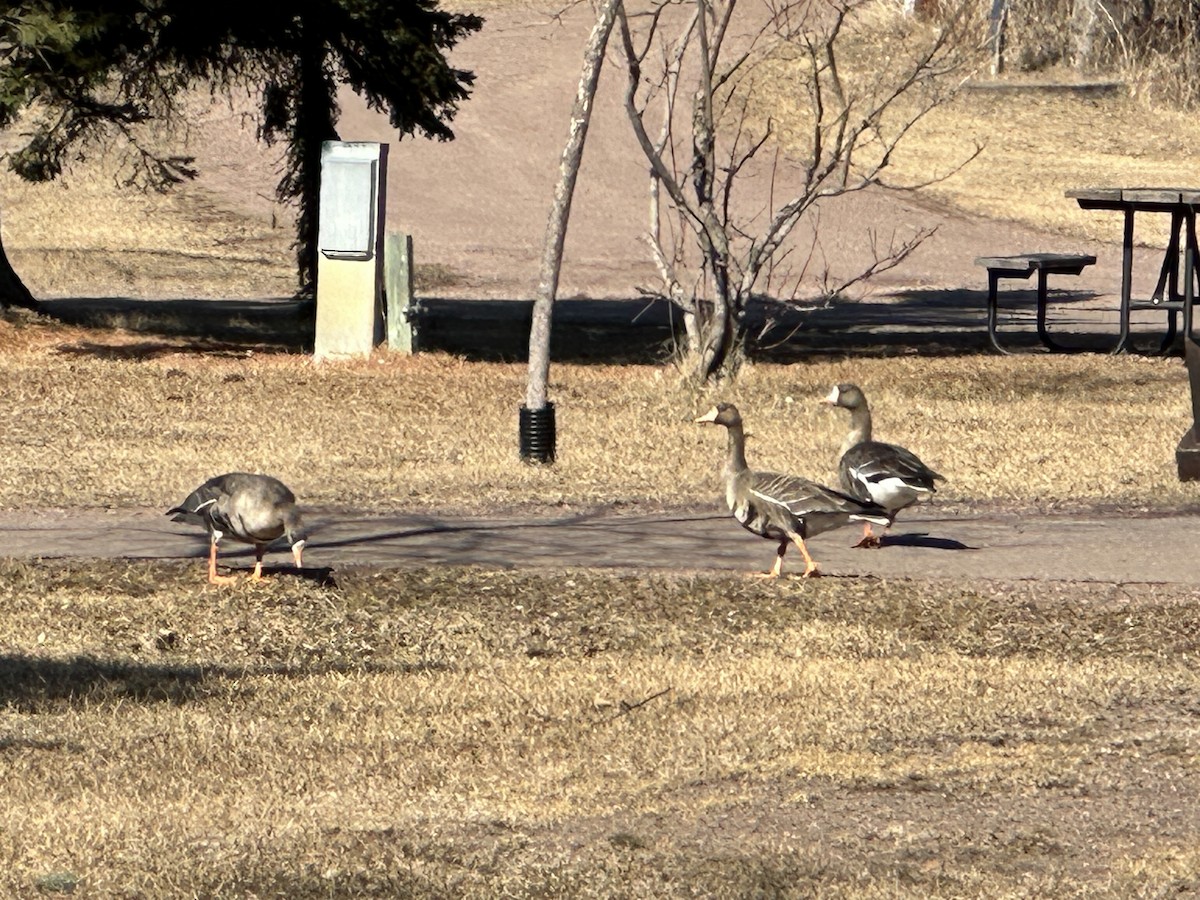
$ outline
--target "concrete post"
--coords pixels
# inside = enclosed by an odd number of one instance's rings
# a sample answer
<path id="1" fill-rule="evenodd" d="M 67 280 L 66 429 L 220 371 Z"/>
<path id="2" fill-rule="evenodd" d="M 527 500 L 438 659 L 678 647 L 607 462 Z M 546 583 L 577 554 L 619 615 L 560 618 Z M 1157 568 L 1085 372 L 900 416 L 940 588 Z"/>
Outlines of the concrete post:
<path id="1" fill-rule="evenodd" d="M 385 282 L 387 337 L 389 350 L 409 354 L 417 352 L 417 341 L 415 315 L 416 310 L 413 289 L 413 241 L 411 235 L 392 232 L 386 236 L 384 255 L 384 278 Z"/>

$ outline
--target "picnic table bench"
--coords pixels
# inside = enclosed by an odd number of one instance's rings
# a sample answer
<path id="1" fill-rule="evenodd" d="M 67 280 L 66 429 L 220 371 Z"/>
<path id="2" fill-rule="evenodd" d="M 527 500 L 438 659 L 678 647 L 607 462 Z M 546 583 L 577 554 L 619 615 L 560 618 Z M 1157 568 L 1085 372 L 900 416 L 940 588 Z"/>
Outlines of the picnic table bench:
<path id="1" fill-rule="evenodd" d="M 1018 255 L 978 257 L 975 264 L 988 268 L 988 333 L 991 344 L 999 352 L 1005 354 L 1010 352 L 999 343 L 997 331 L 998 309 L 998 285 L 1002 278 L 1028 279 L 1032 274 L 1037 273 L 1037 329 L 1040 340 L 1051 351 L 1066 351 L 1070 349 L 1056 342 L 1049 334 L 1046 323 L 1046 308 L 1048 300 L 1048 290 L 1047 279 L 1049 275 L 1078 275 L 1088 266 L 1095 264 L 1097 258 L 1092 255 L 1072 253 L 1030 253 Z"/>

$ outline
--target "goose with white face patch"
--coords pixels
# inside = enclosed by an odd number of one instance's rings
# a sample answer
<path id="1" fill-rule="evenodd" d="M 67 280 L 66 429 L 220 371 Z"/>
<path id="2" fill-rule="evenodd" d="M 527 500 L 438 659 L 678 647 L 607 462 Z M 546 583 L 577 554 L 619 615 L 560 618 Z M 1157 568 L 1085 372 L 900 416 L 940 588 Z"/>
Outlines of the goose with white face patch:
<path id="1" fill-rule="evenodd" d="M 900 446 L 873 440 L 871 412 L 864 393 L 856 384 L 844 383 L 834 387 L 825 400 L 832 406 L 847 409 L 851 415 L 850 430 L 840 450 L 839 476 L 842 489 L 859 500 L 874 502 L 888 511 L 889 520 L 885 528 L 889 527 L 900 510 L 919 502 L 929 501 L 936 491 L 936 481 L 945 479 L 926 465 L 912 452 Z M 874 535 L 869 522 L 857 547 L 880 547 L 880 538 Z"/>
<path id="2" fill-rule="evenodd" d="M 735 519 L 748 530 L 764 538 L 778 542 L 777 559 L 767 577 L 779 577 L 787 548 L 792 543 L 798 547 L 806 562 L 805 577 L 818 573 L 818 567 L 806 547 L 806 540 L 823 532 L 859 521 L 886 525 L 889 520 L 887 511 L 874 503 L 862 501 L 798 476 L 749 470 L 745 457 L 745 438 L 742 419 L 736 407 L 722 402 L 694 421 L 701 423 L 721 425 L 727 429 L 728 450 L 723 470 L 727 504 Z"/>

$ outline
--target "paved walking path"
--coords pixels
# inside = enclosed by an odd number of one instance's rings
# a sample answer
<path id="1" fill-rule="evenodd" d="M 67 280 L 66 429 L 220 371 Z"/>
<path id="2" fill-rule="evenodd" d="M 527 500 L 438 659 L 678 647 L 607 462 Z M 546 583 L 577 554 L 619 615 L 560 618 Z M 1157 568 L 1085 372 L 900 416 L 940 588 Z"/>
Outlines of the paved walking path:
<path id="1" fill-rule="evenodd" d="M 645 515 L 617 515 L 602 511 L 535 518 L 458 518 L 427 516 L 378 516 L 317 511 L 308 514 L 315 526 L 305 557 L 306 565 L 335 568 L 356 565 L 410 566 L 448 563 L 503 567 L 585 566 L 663 568 L 689 570 L 765 571 L 773 561 L 774 545 L 746 533 L 725 513 L 692 510 Z M 1200 513 L 1148 516 L 1092 513 L 1052 515 L 998 513 L 953 515 L 933 508 L 902 517 L 882 550 L 851 549 L 858 527 L 829 532 L 810 541 L 811 550 L 825 573 L 833 575 L 1149 582 L 1200 585 Z M 0 557 L 174 559 L 206 556 L 208 542 L 203 532 L 172 522 L 159 510 L 86 510 L 82 511 L 0 511 Z M 253 556 L 248 546 L 224 544 L 221 559 L 237 569 L 251 565 Z M 804 566 L 798 551 L 789 551 L 784 572 L 799 573 Z M 291 560 L 285 550 L 266 559 L 282 567 Z"/>

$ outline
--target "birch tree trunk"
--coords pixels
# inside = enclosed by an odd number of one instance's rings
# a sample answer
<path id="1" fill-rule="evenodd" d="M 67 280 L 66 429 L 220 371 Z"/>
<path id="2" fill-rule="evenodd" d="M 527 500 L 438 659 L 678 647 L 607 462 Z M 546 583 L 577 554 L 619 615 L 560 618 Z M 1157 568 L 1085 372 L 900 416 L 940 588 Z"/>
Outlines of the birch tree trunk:
<path id="1" fill-rule="evenodd" d="M 530 333 L 528 378 L 525 405 L 528 410 L 541 410 L 547 406 L 547 388 L 550 360 L 550 340 L 553 305 L 557 290 L 564 243 L 574 189 L 580 165 L 594 98 L 608 41 L 621 0 L 604 0 L 585 50 L 583 68 L 572 112 L 568 140 L 561 159 L 559 178 L 548 223 Z"/>

